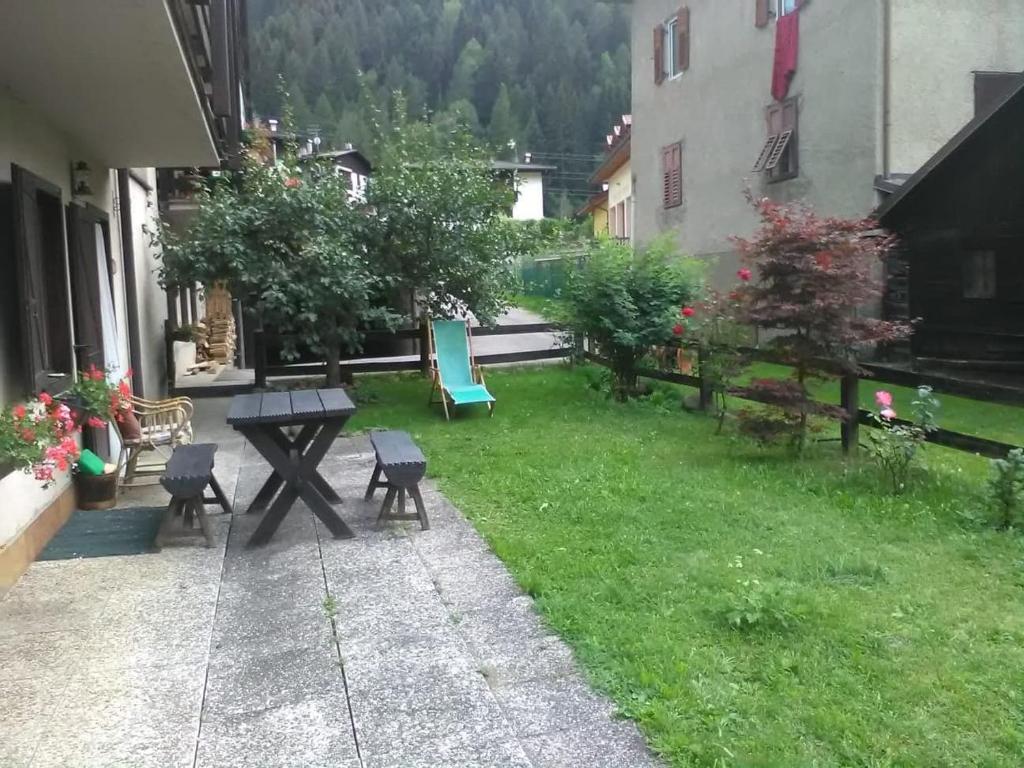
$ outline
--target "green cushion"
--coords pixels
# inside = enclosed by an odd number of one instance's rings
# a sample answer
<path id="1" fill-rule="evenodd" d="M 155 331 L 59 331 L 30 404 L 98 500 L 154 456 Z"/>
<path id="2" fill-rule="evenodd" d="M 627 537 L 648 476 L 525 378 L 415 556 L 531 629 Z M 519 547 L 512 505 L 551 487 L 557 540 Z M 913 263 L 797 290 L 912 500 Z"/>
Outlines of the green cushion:
<path id="1" fill-rule="evenodd" d="M 78 462 L 78 470 L 82 475 L 97 476 L 103 475 L 105 463 L 101 458 L 89 449 L 84 449 L 81 453 Z"/>

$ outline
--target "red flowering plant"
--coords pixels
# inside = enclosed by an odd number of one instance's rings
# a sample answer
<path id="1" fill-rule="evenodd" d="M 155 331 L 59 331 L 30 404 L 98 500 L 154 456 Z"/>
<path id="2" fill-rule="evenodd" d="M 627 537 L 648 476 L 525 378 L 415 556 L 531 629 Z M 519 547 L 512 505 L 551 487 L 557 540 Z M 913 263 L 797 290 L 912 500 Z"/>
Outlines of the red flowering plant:
<path id="1" fill-rule="evenodd" d="M 115 383 L 110 380 L 109 372 L 98 369 L 95 365 L 91 365 L 87 370 L 81 371 L 77 382 L 60 397 L 78 413 L 79 422 L 94 428 L 104 428 L 110 420 L 122 421 L 125 409 L 131 408 L 131 390 L 129 382 L 131 371 L 122 379 Z"/>
<path id="2" fill-rule="evenodd" d="M 31 401 L 0 411 L 0 463 L 32 474 L 47 487 L 54 481 L 56 472 L 66 472 L 78 458 L 79 449 L 74 436 L 78 429 L 71 408 L 44 392 Z"/>
<path id="3" fill-rule="evenodd" d="M 28 402 L 0 411 L 0 464 L 30 473 L 47 487 L 55 480 L 56 474 L 73 468 L 80 455 L 76 437 L 84 425 L 102 428 L 113 418 L 120 419 L 124 408 L 130 407 L 130 387 L 126 378 L 115 384 L 110 383 L 106 373 L 93 366 L 80 373 L 79 379 L 69 390 L 55 397 L 44 391 Z"/>
<path id="4" fill-rule="evenodd" d="M 736 318 L 745 325 L 767 330 L 771 339 L 767 344 L 792 371 L 791 377 L 754 380 L 739 393 L 745 397 L 768 404 L 772 409 L 749 409 L 740 413 L 741 429 L 762 439 L 788 438 L 797 448 L 803 448 L 814 417 L 853 418 L 841 408 L 812 400 L 807 387 L 812 379 L 828 379 L 843 371 L 857 372 L 857 358 L 874 345 L 906 339 L 912 331 L 910 324 L 877 319 L 864 314 L 865 307 L 878 299 L 882 289 L 875 276 L 894 245 L 893 238 L 880 233 L 874 220 L 821 217 L 803 205 L 781 205 L 766 199 L 756 200 L 748 194 L 761 219 L 761 228 L 752 239 L 733 238 L 747 265 L 738 274 L 742 284 L 732 293 L 737 302 Z"/>
<path id="5" fill-rule="evenodd" d="M 608 360 L 612 375 L 612 393 L 616 399 L 624 401 L 643 392 L 639 386 L 637 369 L 653 348 L 667 346 L 685 333 L 688 301 L 699 293 L 700 281 L 696 267 L 691 261 L 679 258 L 673 245 L 667 238 L 660 238 L 635 253 L 628 246 L 606 239 L 595 241 L 581 265 L 570 271 L 566 292 L 568 325 L 577 336 L 590 338 L 598 355 Z"/>
<path id="6" fill-rule="evenodd" d="M 711 405 L 718 421 L 717 432 L 721 432 L 728 413 L 728 395 L 734 391 L 734 382 L 749 365 L 749 354 L 745 351 L 753 342 L 751 329 L 737 320 L 737 304 L 735 295 L 724 296 L 716 291 L 710 291 L 707 296 L 695 309 L 695 321 L 692 335 L 699 347 L 699 374 L 711 397 Z"/>

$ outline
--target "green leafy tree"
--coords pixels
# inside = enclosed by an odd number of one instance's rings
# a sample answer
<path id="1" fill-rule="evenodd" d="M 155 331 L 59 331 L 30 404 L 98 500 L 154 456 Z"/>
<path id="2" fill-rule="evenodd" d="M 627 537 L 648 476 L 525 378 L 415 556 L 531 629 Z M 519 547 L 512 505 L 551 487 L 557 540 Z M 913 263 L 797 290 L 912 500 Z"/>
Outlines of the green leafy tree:
<path id="1" fill-rule="evenodd" d="M 504 310 L 515 283 L 513 264 L 529 245 L 507 214 L 514 202 L 511 187 L 496 182 L 486 153 L 465 130 L 439 135 L 422 123 L 409 123 L 398 120 L 380 149 L 380 160 L 368 189 L 367 204 L 378 212 L 373 221 L 371 250 L 389 273 L 399 276 L 398 287 L 417 296 L 419 305 L 430 314 L 449 317 L 471 312 L 484 323 L 492 322 Z"/>
<path id="2" fill-rule="evenodd" d="M 574 333 L 589 337 L 596 345 L 596 352 L 609 360 L 613 378 L 613 395 L 623 401 L 637 392 L 637 369 L 641 360 L 652 347 L 666 344 L 676 335 L 681 334 L 680 309 L 698 294 L 701 280 L 694 262 L 679 259 L 668 239 L 661 238 L 635 254 L 630 247 L 608 239 L 595 240 L 581 267 L 571 270 L 567 286 L 568 323 Z"/>

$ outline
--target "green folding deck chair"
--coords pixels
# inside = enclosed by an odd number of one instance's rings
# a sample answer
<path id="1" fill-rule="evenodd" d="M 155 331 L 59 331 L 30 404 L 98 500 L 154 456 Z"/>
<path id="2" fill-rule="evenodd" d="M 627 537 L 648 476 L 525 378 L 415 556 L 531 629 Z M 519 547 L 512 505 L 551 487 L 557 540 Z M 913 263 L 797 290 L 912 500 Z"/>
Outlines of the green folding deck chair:
<path id="1" fill-rule="evenodd" d="M 468 323 L 463 320 L 431 320 L 429 325 L 432 359 L 432 383 L 429 404 L 435 404 L 435 392 L 440 392 L 446 420 L 450 418 L 449 405 L 456 406 L 478 403 L 486 403 L 492 416 L 495 400 L 486 388 L 481 368 L 475 362 L 472 351 L 471 331 Z"/>

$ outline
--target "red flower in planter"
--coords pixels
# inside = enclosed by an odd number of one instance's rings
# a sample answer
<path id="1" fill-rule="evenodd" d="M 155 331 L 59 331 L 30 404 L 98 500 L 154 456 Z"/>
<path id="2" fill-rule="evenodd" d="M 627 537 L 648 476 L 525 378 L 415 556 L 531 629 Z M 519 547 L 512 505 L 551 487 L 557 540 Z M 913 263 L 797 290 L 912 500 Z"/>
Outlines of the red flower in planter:
<path id="1" fill-rule="evenodd" d="M 53 399 L 51 395 L 45 392 L 41 392 L 38 396 L 38 400 L 45 406 L 49 406 L 53 403 Z"/>
<path id="2" fill-rule="evenodd" d="M 752 277 L 752 273 L 750 269 L 746 268 L 742 268 L 737 271 L 737 276 L 740 280 L 744 282 L 748 282 Z"/>
<path id="3" fill-rule="evenodd" d="M 684 325 L 678 323 L 673 326 L 672 331 L 674 335 L 679 336 L 683 335 L 685 331 Z"/>
<path id="4" fill-rule="evenodd" d="M 695 314 L 695 310 L 691 307 L 684 307 L 681 311 L 681 315 L 687 318 L 691 317 Z"/>
<path id="5" fill-rule="evenodd" d="M 289 177 L 284 183 L 285 187 L 290 188 L 296 188 L 300 186 L 301 180 L 295 177 Z"/>
<path id="6" fill-rule="evenodd" d="M 87 421 L 88 426 L 94 428 L 102 428 L 106 426 L 106 422 L 98 417 L 92 415 Z"/>
<path id="7" fill-rule="evenodd" d="M 16 420 L 23 420 L 26 415 L 26 408 L 22 405 L 16 405 L 12 410 L 12 414 Z"/>
<path id="8" fill-rule="evenodd" d="M 36 434 L 33 429 L 26 428 L 22 430 L 21 435 L 26 442 L 33 443 L 36 441 Z"/>

